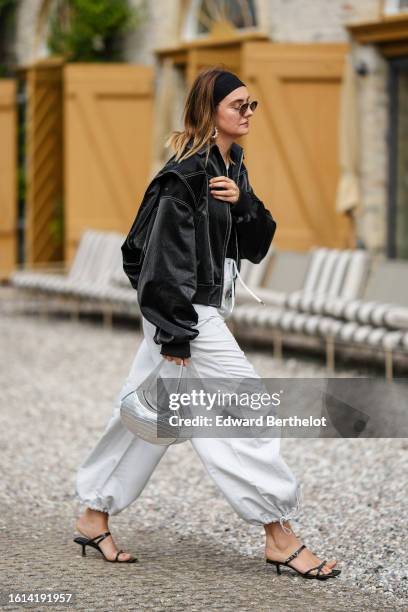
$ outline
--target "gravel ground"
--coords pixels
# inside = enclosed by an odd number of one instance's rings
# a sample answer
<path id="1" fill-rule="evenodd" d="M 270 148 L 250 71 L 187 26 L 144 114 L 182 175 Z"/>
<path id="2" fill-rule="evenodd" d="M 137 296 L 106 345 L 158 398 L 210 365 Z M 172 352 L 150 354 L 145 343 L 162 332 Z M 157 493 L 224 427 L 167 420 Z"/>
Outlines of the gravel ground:
<path id="1" fill-rule="evenodd" d="M 406 565 L 407 538 L 407 469 L 408 443 L 405 439 L 353 440 L 328 439 L 282 440 L 282 455 L 303 484 L 304 502 L 299 518 L 292 521 L 296 532 L 315 553 L 337 559 L 342 571 L 340 578 L 323 583 L 304 581 L 294 575 L 277 578 L 263 562 L 263 530 L 241 521 L 205 474 L 204 469 L 189 442 L 169 448 L 139 500 L 111 520 L 118 544 L 138 554 L 143 563 L 121 569 L 137 568 L 137 581 L 121 580 L 122 570 L 113 575 L 112 567 L 92 557 L 84 573 L 84 561 L 72 541 L 74 521 L 78 508 L 72 492 L 76 468 L 93 446 L 111 414 L 112 402 L 125 378 L 141 339 L 137 329 L 119 326 L 110 331 L 91 321 L 74 322 L 55 318 L 44 320 L 34 316 L 2 315 L 0 319 L 2 408 L 0 414 L 0 447 L 4 477 L 0 482 L 0 528 L 6 549 L 1 555 L 3 588 L 40 588 L 71 584 L 82 597 L 80 609 L 99 609 L 98 588 L 104 593 L 105 609 L 111 609 L 113 595 L 115 609 L 225 609 L 294 610 L 302 600 L 303 610 L 407 610 L 408 579 Z M 279 364 L 266 352 L 245 351 L 261 376 L 325 376 L 325 371 L 316 361 L 297 358 Z M 340 371 L 341 376 L 353 375 L 353 371 Z M 227 568 L 228 584 L 223 576 Z"/>

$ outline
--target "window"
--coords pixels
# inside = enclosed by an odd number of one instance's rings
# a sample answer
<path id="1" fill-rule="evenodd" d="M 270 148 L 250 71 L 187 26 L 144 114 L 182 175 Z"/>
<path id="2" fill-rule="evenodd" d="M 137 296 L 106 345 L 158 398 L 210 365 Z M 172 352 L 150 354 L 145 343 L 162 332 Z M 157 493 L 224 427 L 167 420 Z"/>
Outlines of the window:
<path id="1" fill-rule="evenodd" d="M 385 16 L 391 15 L 395 15 L 401 13 L 408 12 L 408 0 L 383 0 L 382 9 L 382 14 Z"/>
<path id="2" fill-rule="evenodd" d="M 211 31 L 216 23 L 221 22 L 227 22 L 237 29 L 255 29 L 258 25 L 258 20 L 254 0 L 191 0 L 187 9 L 182 36 L 186 40 L 191 40 L 208 35 Z"/>

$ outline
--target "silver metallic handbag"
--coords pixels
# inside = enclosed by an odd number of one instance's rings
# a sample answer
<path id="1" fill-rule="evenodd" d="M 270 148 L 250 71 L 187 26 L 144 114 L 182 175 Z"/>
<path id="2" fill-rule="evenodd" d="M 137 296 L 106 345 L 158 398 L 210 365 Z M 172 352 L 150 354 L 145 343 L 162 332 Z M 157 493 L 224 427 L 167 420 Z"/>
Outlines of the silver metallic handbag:
<path id="1" fill-rule="evenodd" d="M 128 429 L 137 436 L 148 442 L 159 445 L 166 445 L 182 443 L 191 437 L 185 435 L 181 438 L 182 427 L 169 424 L 168 418 L 176 413 L 169 408 L 169 393 L 182 393 L 187 377 L 187 373 L 194 377 L 198 376 L 191 364 L 187 366 L 182 364 L 175 369 L 176 363 L 164 360 L 157 366 L 137 388 L 130 392 L 122 398 L 120 412 L 121 420 Z M 176 414 L 181 415 L 179 409 Z"/>

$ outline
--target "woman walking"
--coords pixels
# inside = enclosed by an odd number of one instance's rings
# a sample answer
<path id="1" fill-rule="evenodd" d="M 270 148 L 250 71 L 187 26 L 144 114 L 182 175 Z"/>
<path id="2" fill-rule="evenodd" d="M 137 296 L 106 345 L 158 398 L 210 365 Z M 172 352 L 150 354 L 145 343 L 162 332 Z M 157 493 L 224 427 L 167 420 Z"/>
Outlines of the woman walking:
<path id="1" fill-rule="evenodd" d="M 259 378 L 225 322 L 234 307 L 236 278 L 243 282 L 239 275 L 241 258 L 258 264 L 267 254 L 277 226 L 271 214 L 253 192 L 243 160 L 243 149 L 234 141 L 249 132 L 250 119 L 257 106 L 257 101 L 250 101 L 247 87 L 235 74 L 214 67 L 200 73 L 191 87 L 184 110 L 184 130 L 172 134 L 169 141 L 175 153 L 150 184 L 138 214 L 145 215 L 144 228 L 148 230 L 136 259 L 132 259 L 132 245 L 126 240 L 122 247 L 124 267 L 137 294 L 142 316 L 144 338 L 136 354 L 127 378 L 116 400 L 112 416 L 98 442 L 79 469 L 76 478 L 76 497 L 86 508 L 75 524 L 81 535 L 75 539 L 85 550 L 87 545 L 98 547 L 106 561 L 135 562 L 136 558 L 116 548 L 109 530 L 108 519 L 121 511 L 138 498 L 168 447 L 152 444 L 139 438 L 126 429 L 120 418 L 120 400 L 135 387 L 164 359 L 187 366 L 190 360 L 201 378 Z M 266 535 L 265 558 L 279 569 L 285 563 L 306 578 L 326 579 L 338 575 L 335 561 L 322 561 L 302 543 L 292 530 L 288 519 L 299 510 L 300 485 L 281 457 L 279 438 L 194 438 L 190 440 L 207 471 L 233 508 L 244 521 L 263 526 Z M 158 204 L 153 213 L 153 204 L 156 197 L 159 184 Z"/>

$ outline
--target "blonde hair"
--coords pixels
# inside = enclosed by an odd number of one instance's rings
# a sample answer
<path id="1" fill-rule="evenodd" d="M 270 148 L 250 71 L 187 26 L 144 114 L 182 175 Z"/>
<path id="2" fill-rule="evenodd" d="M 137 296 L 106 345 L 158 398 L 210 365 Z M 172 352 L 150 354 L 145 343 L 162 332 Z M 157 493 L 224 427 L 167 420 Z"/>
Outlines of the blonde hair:
<path id="1" fill-rule="evenodd" d="M 165 143 L 166 147 L 170 146 L 175 152 L 175 160 L 179 162 L 193 155 L 204 146 L 207 146 L 206 163 L 207 163 L 214 132 L 216 107 L 213 100 L 214 84 L 218 75 L 223 72 L 226 68 L 218 67 L 213 67 L 202 71 L 198 74 L 191 87 L 186 100 L 183 115 L 184 130 L 180 131 L 173 131 Z M 192 139 L 192 144 L 191 148 L 184 152 L 187 145 Z M 234 164 L 233 160 L 228 152 L 228 162 Z"/>

